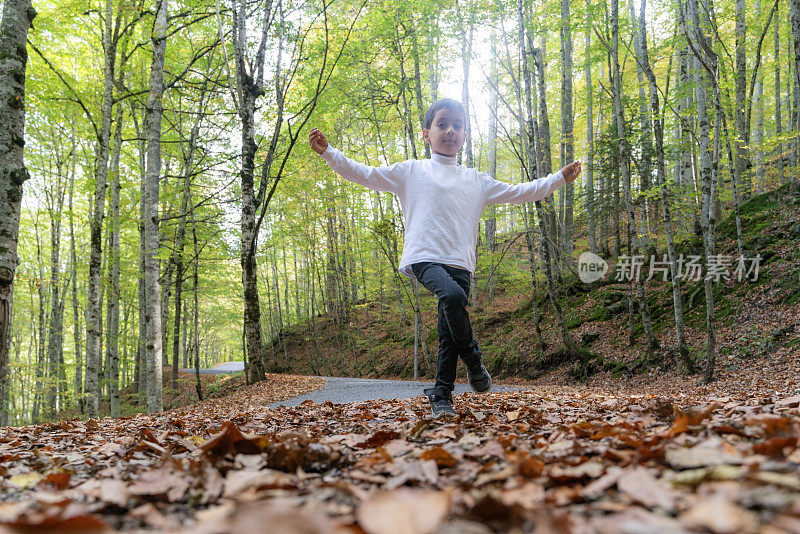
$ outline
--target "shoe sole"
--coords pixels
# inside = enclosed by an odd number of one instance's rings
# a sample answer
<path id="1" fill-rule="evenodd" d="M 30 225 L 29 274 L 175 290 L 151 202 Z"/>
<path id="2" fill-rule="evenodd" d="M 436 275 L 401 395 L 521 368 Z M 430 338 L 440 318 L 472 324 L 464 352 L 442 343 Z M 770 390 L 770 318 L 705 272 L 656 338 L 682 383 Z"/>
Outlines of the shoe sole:
<path id="1" fill-rule="evenodd" d="M 434 419 L 443 418 L 453 418 L 458 417 L 457 413 L 444 412 L 444 411 L 439 413 L 438 415 L 434 413 L 432 408 L 431 407 L 432 412 L 431 412 Z"/>
<path id="2" fill-rule="evenodd" d="M 492 385 L 491 377 L 490 376 L 489 386 L 486 390 L 482 391 L 477 390 L 472 384 L 470 381 L 470 387 L 473 391 L 474 392 L 480 394 L 485 394 L 491 391 Z"/>

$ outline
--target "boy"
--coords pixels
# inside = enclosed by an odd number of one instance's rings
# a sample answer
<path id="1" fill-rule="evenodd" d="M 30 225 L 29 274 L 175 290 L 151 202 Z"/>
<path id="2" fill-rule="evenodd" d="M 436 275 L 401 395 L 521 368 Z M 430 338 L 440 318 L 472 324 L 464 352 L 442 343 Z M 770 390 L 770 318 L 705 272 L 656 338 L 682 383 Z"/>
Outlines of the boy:
<path id="1" fill-rule="evenodd" d="M 434 418 L 458 416 L 451 404 L 459 356 L 463 360 L 467 369 L 470 386 L 476 393 L 487 393 L 491 388 L 491 378 L 482 361 L 482 353 L 472 333 L 467 307 L 472 274 L 475 268 L 475 253 L 479 219 L 486 205 L 500 203 L 523 203 L 542 199 L 559 187 L 575 180 L 581 171 L 581 164 L 577 161 L 544 178 L 515 185 L 506 184 L 472 168 L 456 165 L 456 156 L 465 141 L 465 112 L 461 102 L 445 98 L 437 101 L 427 109 L 423 138 L 430 146 L 432 154 L 429 160 L 408 160 L 388 166 L 370 167 L 353 161 L 329 145 L 324 134 L 315 128 L 311 129 L 309 140 L 311 146 L 337 174 L 348 180 L 378 191 L 387 191 L 397 194 L 405 217 L 404 245 L 399 271 L 415 279 L 438 297 L 438 324 L 439 346 L 435 387 L 423 390 L 429 400 Z"/>

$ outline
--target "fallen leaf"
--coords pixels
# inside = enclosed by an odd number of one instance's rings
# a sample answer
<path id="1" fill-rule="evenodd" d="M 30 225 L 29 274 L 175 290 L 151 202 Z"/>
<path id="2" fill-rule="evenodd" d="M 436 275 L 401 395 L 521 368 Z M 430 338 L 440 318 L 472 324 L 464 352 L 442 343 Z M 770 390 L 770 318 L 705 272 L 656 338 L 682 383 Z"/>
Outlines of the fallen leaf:
<path id="1" fill-rule="evenodd" d="M 359 507 L 356 514 L 359 525 L 369 534 L 407 534 L 412 533 L 427 534 L 435 531 L 447 514 L 450 504 L 450 494 L 447 492 L 406 488 L 402 488 L 389 491 L 380 491 Z"/>
<path id="2" fill-rule="evenodd" d="M 23 489 L 31 488 L 40 482 L 39 481 L 43 479 L 43 475 L 39 473 L 35 472 L 30 472 L 28 473 L 20 474 L 12 476 L 9 480 L 9 484 L 10 483 L 18 488 Z"/>
<path id="3" fill-rule="evenodd" d="M 707 529 L 716 534 L 744 534 L 755 532 L 758 524 L 757 517 L 751 512 L 745 510 L 724 499 L 717 498 L 702 500 L 680 516 L 679 520 L 691 528 L 702 529 Z"/>
<path id="4" fill-rule="evenodd" d="M 674 497 L 671 491 L 660 481 L 655 479 L 645 467 L 638 466 L 633 468 L 629 468 L 624 471 L 617 482 L 617 486 L 619 490 L 625 493 L 634 501 L 640 503 L 649 508 L 658 507 L 667 511 L 673 511 L 675 507 Z"/>
<path id="5" fill-rule="evenodd" d="M 456 459 L 448 452 L 439 446 L 425 451 L 420 455 L 420 459 L 425 460 L 434 460 L 439 468 L 444 468 L 453 467 L 456 463 Z"/>

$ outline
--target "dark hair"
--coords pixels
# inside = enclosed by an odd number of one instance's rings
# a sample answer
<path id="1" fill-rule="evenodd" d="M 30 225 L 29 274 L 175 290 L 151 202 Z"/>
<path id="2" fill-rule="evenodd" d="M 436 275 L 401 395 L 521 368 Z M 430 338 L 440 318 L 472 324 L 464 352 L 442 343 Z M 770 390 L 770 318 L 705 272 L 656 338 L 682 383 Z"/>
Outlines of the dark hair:
<path id="1" fill-rule="evenodd" d="M 461 112 L 466 119 L 466 113 L 462 103 L 454 99 L 448 98 L 442 98 L 430 105 L 425 114 L 425 128 L 430 130 L 435 114 L 440 110 L 445 109 L 451 112 Z"/>

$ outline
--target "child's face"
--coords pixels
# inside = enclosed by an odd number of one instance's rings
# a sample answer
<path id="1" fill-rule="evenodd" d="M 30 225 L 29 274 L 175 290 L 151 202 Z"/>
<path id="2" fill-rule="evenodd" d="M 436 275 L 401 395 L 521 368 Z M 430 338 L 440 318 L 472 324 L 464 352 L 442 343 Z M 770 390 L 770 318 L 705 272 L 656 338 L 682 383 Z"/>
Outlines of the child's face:
<path id="1" fill-rule="evenodd" d="M 455 157 L 458 151 L 464 143 L 466 135 L 465 126 L 465 116 L 459 111 L 450 111 L 446 109 L 441 109 L 435 113 L 430 129 L 423 129 L 423 138 L 426 143 L 430 144 L 432 152 L 444 156 Z"/>

